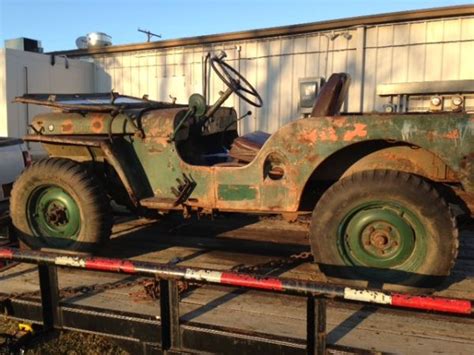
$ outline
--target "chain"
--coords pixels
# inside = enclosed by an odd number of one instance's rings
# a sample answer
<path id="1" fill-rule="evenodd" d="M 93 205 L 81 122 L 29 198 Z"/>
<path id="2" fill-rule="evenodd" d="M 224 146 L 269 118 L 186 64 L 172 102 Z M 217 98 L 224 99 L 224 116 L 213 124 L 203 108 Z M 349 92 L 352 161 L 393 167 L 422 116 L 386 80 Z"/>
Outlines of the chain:
<path id="1" fill-rule="evenodd" d="M 71 298 L 80 295 L 85 295 L 110 290 L 125 288 L 131 288 L 135 286 L 141 285 L 143 289 L 135 292 L 131 292 L 130 296 L 136 299 L 147 299 L 157 300 L 160 296 L 159 280 L 151 278 L 138 277 L 133 280 L 114 281 L 107 283 L 63 288 L 58 291 L 60 299 Z M 305 251 L 298 254 L 294 254 L 288 257 L 278 259 L 274 259 L 260 264 L 252 265 L 248 265 L 242 264 L 234 266 L 230 271 L 241 273 L 262 274 L 267 276 L 280 274 L 285 271 L 305 262 L 312 260 L 311 252 Z M 22 298 L 34 298 L 40 296 L 40 290 L 20 293 L 13 293 L 6 296 L 0 297 L 0 303 L 9 299 Z M 178 294 L 182 294 L 193 290 L 201 286 L 199 284 L 182 281 L 177 281 L 178 290 Z M 8 268 L 18 264 L 7 265 Z M 177 262 L 170 262 L 170 264 L 177 264 Z M 296 223 L 306 223 L 303 221 Z"/>
<path id="2" fill-rule="evenodd" d="M 159 280 L 151 278 L 139 277 L 133 280 L 115 281 L 101 284 L 85 285 L 74 287 L 67 287 L 63 288 L 58 291 L 60 299 L 71 298 L 77 296 L 124 288 L 131 288 L 139 285 L 143 287 L 143 290 L 130 293 L 130 296 L 136 299 L 144 299 L 149 298 L 153 300 L 159 299 L 160 293 Z M 310 252 L 305 251 L 298 254 L 294 254 L 288 257 L 279 259 L 274 259 L 260 264 L 252 265 L 246 265 L 242 264 L 234 266 L 230 271 L 241 273 L 249 273 L 253 274 L 257 273 L 265 275 L 274 275 L 290 269 L 298 265 L 311 260 L 312 256 Z M 6 296 L 0 297 L 0 303 L 9 299 L 24 298 L 34 298 L 40 296 L 40 290 L 32 291 L 20 293 L 13 293 Z M 195 289 L 200 286 L 194 283 L 190 283 L 185 281 L 177 281 L 178 291 L 180 295 Z"/>
<path id="3" fill-rule="evenodd" d="M 257 273 L 265 275 L 271 275 L 279 273 L 286 269 L 290 269 L 305 262 L 312 260 L 312 254 L 307 251 L 295 254 L 285 258 L 271 260 L 267 262 L 255 265 L 243 265 L 245 264 L 238 265 L 232 268 L 231 271 L 241 273 L 250 273 L 254 274 Z M 152 300 L 156 300 L 160 298 L 160 291 L 159 280 L 155 279 L 146 279 L 142 283 L 145 292 L 141 291 L 129 294 L 136 299 L 144 299 L 151 298 Z M 202 286 L 201 284 L 186 282 L 188 281 L 178 281 L 177 284 L 178 290 L 178 294 L 181 295 L 194 290 Z"/>
<path id="4" fill-rule="evenodd" d="M 309 251 L 305 251 L 298 254 L 294 254 L 288 257 L 284 258 L 271 260 L 264 263 L 249 266 L 241 264 L 234 267 L 231 270 L 235 272 L 242 273 L 257 273 L 262 274 L 267 276 L 282 273 L 283 270 L 288 270 L 298 265 L 308 261 L 312 260 L 312 255 Z"/>
<path id="5" fill-rule="evenodd" d="M 130 296 L 136 299 L 144 299 L 149 298 L 153 300 L 159 299 L 160 295 L 159 279 L 139 277 L 133 280 L 129 280 L 115 281 L 107 283 L 63 288 L 58 291 L 60 299 L 71 298 L 79 295 L 83 295 L 124 288 L 131 288 L 135 286 L 143 286 L 142 290 L 130 293 Z M 296 266 L 305 262 L 312 260 L 311 252 L 305 251 L 285 258 L 271 260 L 260 264 L 252 265 L 248 265 L 242 264 L 234 266 L 230 271 L 241 273 L 262 274 L 267 276 L 279 274 Z M 21 298 L 34 298 L 40 296 L 40 290 L 27 292 L 9 294 L 8 296 L 0 297 L 0 302 L 10 299 Z M 180 295 L 195 289 L 200 285 L 183 281 L 177 281 L 178 291 Z"/>

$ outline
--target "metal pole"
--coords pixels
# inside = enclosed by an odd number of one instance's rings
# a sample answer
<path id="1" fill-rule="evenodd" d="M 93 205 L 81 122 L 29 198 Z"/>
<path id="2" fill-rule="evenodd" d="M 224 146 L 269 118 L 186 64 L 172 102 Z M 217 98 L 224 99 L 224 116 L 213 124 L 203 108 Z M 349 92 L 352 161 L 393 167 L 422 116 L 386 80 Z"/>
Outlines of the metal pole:
<path id="1" fill-rule="evenodd" d="M 45 331 L 53 330 L 55 327 L 60 328 L 62 327 L 62 312 L 59 305 L 59 294 L 58 287 L 57 268 L 54 266 L 39 264 L 38 267 L 39 278 L 41 298 L 42 305 L 43 327 Z"/>
<path id="2" fill-rule="evenodd" d="M 307 354 L 313 355 L 317 354 L 322 355 L 326 354 L 326 301 L 321 298 L 316 298 L 312 296 L 308 296 L 307 299 Z"/>
<path id="3" fill-rule="evenodd" d="M 164 280 L 160 280 L 160 297 L 161 319 L 161 335 L 162 339 L 161 343 L 163 353 L 172 349 L 176 350 L 181 348 L 181 340 L 179 318 L 179 295 L 176 281 Z"/>
<path id="4" fill-rule="evenodd" d="M 213 106 L 211 106 L 205 114 L 205 117 L 210 118 L 213 116 L 213 115 L 223 104 L 230 96 L 233 92 L 233 91 L 230 87 L 223 93 L 222 93 L 218 100 L 215 102 Z"/>

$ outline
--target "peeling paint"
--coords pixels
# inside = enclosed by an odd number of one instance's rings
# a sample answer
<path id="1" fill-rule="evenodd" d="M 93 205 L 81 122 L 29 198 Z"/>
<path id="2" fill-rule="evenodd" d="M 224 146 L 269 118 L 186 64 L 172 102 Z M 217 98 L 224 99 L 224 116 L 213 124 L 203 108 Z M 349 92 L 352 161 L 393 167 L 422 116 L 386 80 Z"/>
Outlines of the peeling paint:
<path id="1" fill-rule="evenodd" d="M 197 270 L 187 269 L 185 273 L 185 278 L 189 280 L 204 281 L 215 282 L 220 283 L 221 280 L 222 272 L 211 271 L 207 270 Z"/>
<path id="2" fill-rule="evenodd" d="M 313 144 L 317 141 L 318 135 L 316 129 L 314 129 L 310 131 L 302 131 L 299 136 L 298 139 L 301 143 Z"/>
<path id="3" fill-rule="evenodd" d="M 340 128 L 344 127 L 347 123 L 347 118 L 343 116 L 339 116 L 341 117 L 333 117 L 331 122 L 335 127 Z"/>
<path id="4" fill-rule="evenodd" d="M 73 133 L 74 129 L 73 128 L 74 126 L 72 120 L 65 120 L 61 125 L 61 132 L 64 134 L 69 134 Z"/>
<path id="5" fill-rule="evenodd" d="M 460 133 L 458 129 L 454 129 L 454 130 L 447 132 L 444 136 L 445 138 L 452 139 L 459 139 L 460 137 Z"/>
<path id="6" fill-rule="evenodd" d="M 72 266 L 84 268 L 85 266 L 85 260 L 79 257 L 59 256 L 61 257 L 56 257 L 55 261 L 56 265 L 67 266 Z"/>
<path id="7" fill-rule="evenodd" d="M 434 115 L 429 113 L 383 115 L 373 114 L 331 117 L 313 117 L 292 121 L 282 127 L 269 138 L 251 163 L 235 167 L 223 167 L 189 163 L 179 149 L 197 150 L 201 148 L 197 145 L 179 146 L 180 142 L 185 142 L 189 134 L 197 134 L 188 127 L 180 132 L 180 140 L 168 141 L 184 108 L 169 108 L 148 111 L 142 115 L 139 122 L 144 134 L 144 139 L 124 140 L 124 150 L 117 153 L 117 165 L 127 165 L 128 171 L 122 175 L 129 175 L 132 181 L 137 167 L 143 170 L 143 179 L 150 187 L 142 198 L 173 200 L 172 188 L 176 188 L 182 173 L 191 174 L 198 184 L 191 197 L 195 207 L 233 211 L 269 211 L 277 209 L 281 212 L 292 212 L 298 210 L 305 186 L 320 163 L 330 161 L 331 157 L 354 144 L 363 145 L 365 140 L 378 141 L 406 143 L 403 154 L 375 156 L 371 159 L 367 156 L 357 158 L 361 163 L 353 162 L 352 169 L 364 168 L 368 166 L 381 169 L 391 169 L 416 173 L 438 181 L 446 181 L 448 174 L 451 181 L 461 183 L 466 192 L 473 194 L 474 188 L 474 165 L 462 157 L 472 157 L 474 125 L 472 115 L 463 113 Z M 85 115 L 75 113 L 41 114 L 35 121 L 53 124 L 69 131 L 69 120 L 73 125 L 73 135 L 98 134 L 104 134 L 112 116 L 105 114 L 89 113 Z M 279 180 L 271 181 L 265 178 L 265 162 L 268 154 L 277 150 L 285 156 L 284 177 Z M 64 150 L 64 146 L 71 145 L 69 136 L 52 136 L 47 132 L 43 135 L 32 135 L 32 142 L 38 137 L 55 138 L 54 155 L 69 157 L 71 150 Z M 126 117 L 120 113 L 113 121 L 112 133 L 123 135 Z M 410 150 L 414 146 L 426 150 L 431 156 Z M 81 144 L 95 146 L 97 140 L 90 139 L 91 143 Z M 124 155 L 122 151 L 129 151 L 130 155 Z M 434 160 L 430 156 L 440 158 Z"/>
<path id="8" fill-rule="evenodd" d="M 334 142 L 338 140 L 338 138 L 335 129 L 332 127 L 328 127 L 327 129 L 323 130 L 320 131 L 319 135 L 319 139 L 322 141 L 330 141 Z"/>
<path id="9" fill-rule="evenodd" d="M 92 132 L 97 133 L 101 133 L 104 129 L 104 127 L 103 116 L 95 116 L 91 121 L 91 128 Z"/>
<path id="10" fill-rule="evenodd" d="M 351 131 L 347 131 L 344 135 L 343 140 L 347 142 L 347 141 L 351 141 L 355 139 L 356 138 L 365 138 L 367 135 L 367 125 L 365 124 L 359 123 L 355 123 L 354 125 L 354 129 Z"/>
<path id="11" fill-rule="evenodd" d="M 403 124 L 403 126 L 401 130 L 402 139 L 405 141 L 410 141 L 411 136 L 416 133 L 416 128 L 412 123 L 408 121 L 404 121 Z"/>
<path id="12" fill-rule="evenodd" d="M 346 287 L 344 290 L 344 298 L 350 300 L 381 304 L 391 304 L 391 297 L 385 293 L 381 292 L 366 290 L 359 290 Z"/>

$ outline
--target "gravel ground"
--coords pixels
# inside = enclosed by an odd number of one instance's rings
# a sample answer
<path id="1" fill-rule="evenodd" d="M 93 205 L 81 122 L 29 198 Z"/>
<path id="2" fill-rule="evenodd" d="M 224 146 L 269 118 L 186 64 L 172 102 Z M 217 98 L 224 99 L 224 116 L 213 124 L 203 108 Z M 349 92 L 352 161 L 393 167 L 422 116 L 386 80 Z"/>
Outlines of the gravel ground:
<path id="1" fill-rule="evenodd" d="M 105 355 L 110 354 L 125 355 L 130 354 L 112 342 L 103 337 L 75 332 L 59 332 L 55 337 L 40 339 L 29 347 L 24 353 L 28 355 L 39 354 L 44 355 L 48 354 L 87 355 Z M 5 338 L 1 334 L 14 334 L 18 328 L 18 322 L 13 321 L 0 316 L 0 344 L 2 344 Z M 0 354 L 4 353 L 0 349 Z"/>

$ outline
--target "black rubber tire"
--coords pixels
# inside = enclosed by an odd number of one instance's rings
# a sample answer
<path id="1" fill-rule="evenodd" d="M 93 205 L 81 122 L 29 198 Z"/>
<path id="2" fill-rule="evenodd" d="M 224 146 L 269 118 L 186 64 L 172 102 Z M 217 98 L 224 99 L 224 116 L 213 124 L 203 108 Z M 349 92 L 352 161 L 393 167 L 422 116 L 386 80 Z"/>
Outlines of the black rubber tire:
<path id="1" fill-rule="evenodd" d="M 61 158 L 47 158 L 34 163 L 23 172 L 14 184 L 10 200 L 10 211 L 12 222 L 19 239 L 31 249 L 54 248 L 32 231 L 29 222 L 27 207 L 30 196 L 37 187 L 46 184 L 54 184 L 68 193 L 79 207 L 81 224 L 76 241 L 69 245 L 67 250 L 82 252 L 91 252 L 96 250 L 110 238 L 113 221 L 112 212 L 109 199 L 106 194 L 105 190 L 97 178 L 87 170 L 85 166 L 72 160 Z"/>
<path id="2" fill-rule="evenodd" d="M 313 212 L 310 230 L 310 241 L 315 260 L 328 279 L 333 282 L 364 287 L 371 287 L 402 291 L 413 291 L 417 288 L 433 288 L 443 281 L 453 267 L 458 253 L 458 231 L 455 218 L 446 201 L 442 198 L 431 184 L 417 176 L 403 172 L 388 170 L 370 170 L 356 173 L 340 180 L 331 186 L 323 195 L 317 204 Z M 426 239 L 426 255 L 416 271 L 411 270 L 405 274 L 403 270 L 383 269 L 375 269 L 373 278 L 367 275 L 365 268 L 350 263 L 341 256 L 341 250 L 338 245 L 338 235 L 345 216 L 357 206 L 362 204 L 380 200 L 394 201 L 408 207 L 413 211 L 424 226 Z"/>

